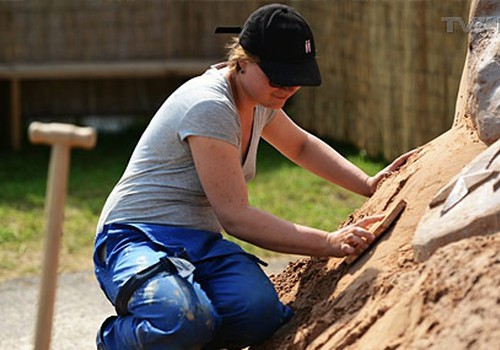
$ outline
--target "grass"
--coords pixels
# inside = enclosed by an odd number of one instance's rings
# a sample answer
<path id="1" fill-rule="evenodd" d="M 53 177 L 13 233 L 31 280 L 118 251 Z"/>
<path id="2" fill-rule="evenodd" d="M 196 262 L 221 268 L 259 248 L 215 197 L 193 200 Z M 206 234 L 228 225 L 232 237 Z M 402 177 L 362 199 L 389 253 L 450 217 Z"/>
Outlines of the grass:
<path id="1" fill-rule="evenodd" d="M 48 164 L 50 152 L 48 147 L 29 145 L 27 141 L 25 149 L 19 153 L 0 152 L 0 281 L 39 273 L 42 259 L 44 219 L 44 204 Z M 91 269 L 92 247 L 96 223 L 106 196 L 119 178 L 143 127 L 139 124 L 124 133 L 100 135 L 95 150 L 89 151 L 76 149 L 72 151 L 71 166 L 65 210 L 64 231 L 60 259 L 60 272 Z M 364 198 L 332 185 L 292 164 L 265 143 L 260 144 L 256 179 L 249 184 L 250 202 L 255 206 L 291 221 L 327 230 L 333 230 L 355 209 L 363 203 Z M 334 145 L 345 156 L 370 174 L 374 174 L 385 165 L 382 161 L 368 161 L 360 152 L 344 146 Z M 263 257 L 276 254 L 236 240 L 249 251 Z"/>

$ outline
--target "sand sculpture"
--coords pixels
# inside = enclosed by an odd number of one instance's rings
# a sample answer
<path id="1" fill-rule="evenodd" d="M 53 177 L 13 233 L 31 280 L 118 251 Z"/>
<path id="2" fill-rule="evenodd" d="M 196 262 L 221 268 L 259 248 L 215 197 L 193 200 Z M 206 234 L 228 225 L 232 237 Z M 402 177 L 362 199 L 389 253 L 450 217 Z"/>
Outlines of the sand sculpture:
<path id="1" fill-rule="evenodd" d="M 377 242 L 351 264 L 339 259 L 305 258 L 292 263 L 273 280 L 281 299 L 296 310 L 296 317 L 269 341 L 256 349 L 485 349 L 500 348 L 500 259 L 498 255 L 500 248 L 500 126 L 500 36 L 496 24 L 500 18 L 500 2 L 493 0 L 472 0 L 469 22 L 469 48 L 457 98 L 455 119 L 451 129 L 422 147 L 401 170 L 384 181 L 374 195 L 346 220 L 345 225 L 364 216 L 384 212 L 403 200 L 407 204 L 404 210 Z"/>

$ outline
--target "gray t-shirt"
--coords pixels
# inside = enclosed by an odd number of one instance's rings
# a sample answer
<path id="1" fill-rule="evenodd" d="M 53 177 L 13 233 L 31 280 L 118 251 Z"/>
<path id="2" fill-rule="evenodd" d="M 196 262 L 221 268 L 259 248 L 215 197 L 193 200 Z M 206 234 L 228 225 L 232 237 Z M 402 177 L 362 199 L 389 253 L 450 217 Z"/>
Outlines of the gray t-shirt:
<path id="1" fill-rule="evenodd" d="M 102 230 L 103 225 L 115 222 L 135 222 L 171 225 L 219 232 L 222 228 L 201 186 L 186 137 L 195 135 L 209 137 L 225 141 L 241 149 L 241 127 L 230 85 L 218 67 L 214 66 L 201 76 L 192 79 L 181 86 L 166 100 L 152 119 L 134 150 L 124 174 L 112 191 L 105 204 L 97 228 L 98 232 Z M 272 119 L 277 111 L 257 106 L 254 112 L 254 120 L 252 134 L 246 158 L 241 160 L 246 182 L 250 181 L 255 175 L 255 163 L 258 144 L 263 129 Z"/>

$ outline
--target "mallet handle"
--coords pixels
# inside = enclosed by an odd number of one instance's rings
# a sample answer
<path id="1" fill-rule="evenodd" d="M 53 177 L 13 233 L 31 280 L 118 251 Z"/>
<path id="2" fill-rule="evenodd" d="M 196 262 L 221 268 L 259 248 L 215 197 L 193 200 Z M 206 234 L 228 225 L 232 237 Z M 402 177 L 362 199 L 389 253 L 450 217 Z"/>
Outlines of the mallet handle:
<path id="1" fill-rule="evenodd" d="M 52 147 L 51 154 L 47 187 L 45 212 L 46 222 L 43 262 L 36 328 L 35 346 L 35 350 L 48 350 L 50 346 L 57 282 L 57 272 L 59 260 L 59 254 L 61 243 L 64 211 L 69 163 L 69 154 L 70 148 L 63 144 L 56 144 Z"/>

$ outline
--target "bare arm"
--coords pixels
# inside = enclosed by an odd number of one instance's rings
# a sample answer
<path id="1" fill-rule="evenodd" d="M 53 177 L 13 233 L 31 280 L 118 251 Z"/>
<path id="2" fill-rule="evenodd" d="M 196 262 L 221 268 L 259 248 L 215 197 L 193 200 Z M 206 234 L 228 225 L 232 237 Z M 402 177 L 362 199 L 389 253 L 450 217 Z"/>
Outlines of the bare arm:
<path id="1" fill-rule="evenodd" d="M 225 142 L 205 137 L 191 136 L 188 140 L 193 156 L 196 168 L 205 192 L 217 216 L 223 227 L 229 234 L 267 249 L 285 253 L 319 256 L 335 256 L 339 257 L 354 253 L 371 242 L 375 237 L 365 229 L 371 224 L 381 219 L 381 217 L 367 218 L 356 226 L 351 226 L 335 232 L 328 232 L 292 223 L 253 207 L 249 205 L 246 185 L 241 167 L 239 149 Z"/>
<path id="2" fill-rule="evenodd" d="M 370 196 L 373 192 L 368 183 L 370 177 L 324 142 L 297 126 L 283 111 L 279 111 L 277 115 L 274 119 L 264 130 L 263 135 L 264 139 L 270 143 L 288 158 L 300 166 L 323 178 L 332 183 L 336 184 L 356 193 L 366 196 Z"/>
<path id="3" fill-rule="evenodd" d="M 343 187 L 358 194 L 366 196 L 371 196 L 375 191 L 380 181 L 389 174 L 405 164 L 408 158 L 415 153 L 418 149 L 406 153 L 402 155 L 381 171 L 374 176 L 370 176 L 337 152 L 327 144 L 318 138 L 299 127 L 281 110 L 280 110 L 272 122 L 263 130 L 263 138 L 271 144 L 288 158 L 300 166 L 325 179 L 330 182 Z"/>

